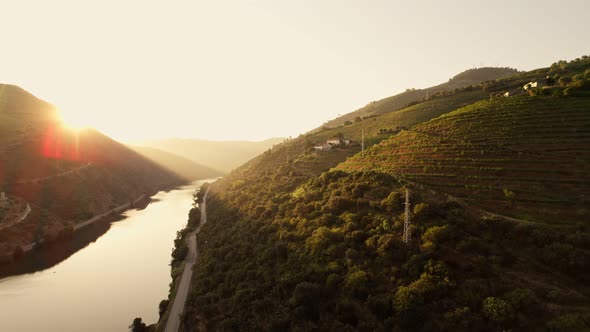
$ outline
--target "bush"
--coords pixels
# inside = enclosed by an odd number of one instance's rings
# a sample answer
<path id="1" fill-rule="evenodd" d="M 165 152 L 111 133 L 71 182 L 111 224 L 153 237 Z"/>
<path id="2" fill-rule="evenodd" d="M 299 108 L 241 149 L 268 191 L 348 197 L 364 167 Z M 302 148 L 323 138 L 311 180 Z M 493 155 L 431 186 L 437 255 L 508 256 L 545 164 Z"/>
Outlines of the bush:
<path id="1" fill-rule="evenodd" d="M 312 307 L 316 305 L 319 301 L 320 295 L 320 286 L 317 284 L 304 281 L 296 285 L 292 295 L 291 300 L 292 305 L 297 306 L 301 306 Z"/>
<path id="2" fill-rule="evenodd" d="M 562 77 L 560 77 L 558 81 L 559 85 L 564 86 L 565 86 L 572 82 L 572 79 L 570 77 L 564 76 Z"/>
<path id="3" fill-rule="evenodd" d="M 525 309 L 529 308 L 537 302 L 534 292 L 529 289 L 518 288 L 504 295 L 504 297 L 514 308 L 519 309 Z"/>
<path id="4" fill-rule="evenodd" d="M 418 294 L 417 294 L 408 287 L 404 286 L 400 286 L 396 292 L 394 299 L 394 308 L 396 312 L 401 313 L 415 310 L 418 306 L 422 305 L 423 301 L 422 297 Z"/>
<path id="5" fill-rule="evenodd" d="M 366 292 L 368 285 L 369 280 L 366 272 L 362 271 L 357 271 L 346 276 L 345 282 L 345 287 L 354 294 L 358 296 L 362 296 Z"/>
<path id="6" fill-rule="evenodd" d="M 431 251 L 435 249 L 437 245 L 447 239 L 449 235 L 449 231 L 448 224 L 444 226 L 433 226 L 427 229 L 422 236 L 422 244 L 421 248 L 426 251 Z"/>
<path id="7" fill-rule="evenodd" d="M 583 74 L 576 74 L 578 75 L 574 75 L 572 79 L 574 82 L 577 81 L 583 80 L 585 75 Z"/>
<path id="8" fill-rule="evenodd" d="M 500 298 L 492 297 L 487 297 L 483 302 L 483 311 L 486 317 L 495 322 L 503 322 L 512 319 L 514 315 L 514 310 L 512 306 L 508 303 Z"/>
<path id="9" fill-rule="evenodd" d="M 381 201 L 381 207 L 385 210 L 389 212 L 399 212 L 403 210 L 403 197 L 401 193 L 396 191 L 394 191 L 389 194 L 386 198 Z"/>

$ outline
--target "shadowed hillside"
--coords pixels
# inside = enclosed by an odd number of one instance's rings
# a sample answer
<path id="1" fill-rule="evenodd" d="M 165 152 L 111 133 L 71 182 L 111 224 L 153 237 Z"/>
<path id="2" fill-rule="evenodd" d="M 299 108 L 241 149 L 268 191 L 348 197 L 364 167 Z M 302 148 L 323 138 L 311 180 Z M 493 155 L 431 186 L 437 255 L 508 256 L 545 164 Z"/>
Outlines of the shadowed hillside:
<path id="1" fill-rule="evenodd" d="M 11 254 L 21 252 L 23 247 L 37 241 L 53 242 L 72 234 L 73 227 L 78 223 L 135 200 L 163 186 L 182 183 L 184 179 L 95 130 L 89 129 L 74 131 L 63 126 L 59 121 L 54 107 L 36 98 L 22 89 L 12 85 L 0 85 L 0 141 L 0 191 L 4 191 L 8 196 L 29 203 L 33 211 L 21 222 L 7 221 L 10 225 L 0 231 L 0 255 L 3 260 L 9 259 Z"/>

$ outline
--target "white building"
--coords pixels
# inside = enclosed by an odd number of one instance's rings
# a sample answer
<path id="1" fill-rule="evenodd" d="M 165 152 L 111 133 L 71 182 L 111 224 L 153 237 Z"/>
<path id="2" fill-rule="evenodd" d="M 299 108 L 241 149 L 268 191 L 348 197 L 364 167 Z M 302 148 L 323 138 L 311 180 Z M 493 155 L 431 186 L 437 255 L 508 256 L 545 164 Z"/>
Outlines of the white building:
<path id="1" fill-rule="evenodd" d="M 535 88 L 538 87 L 538 82 L 530 82 L 526 84 L 523 87 L 524 90 L 527 90 L 531 88 Z"/>
<path id="2" fill-rule="evenodd" d="M 346 139 L 335 138 L 331 138 L 327 140 L 327 143 L 333 145 L 348 145 L 352 142 L 350 140 Z"/>
<path id="3" fill-rule="evenodd" d="M 315 146 L 314 145 L 314 149 L 317 151 L 327 151 L 332 149 L 332 145 L 328 143 L 324 143 L 326 144 Z"/>
<path id="4" fill-rule="evenodd" d="M 336 138 L 332 138 L 327 140 L 327 144 L 338 145 L 342 144 L 341 143 L 341 139 Z"/>

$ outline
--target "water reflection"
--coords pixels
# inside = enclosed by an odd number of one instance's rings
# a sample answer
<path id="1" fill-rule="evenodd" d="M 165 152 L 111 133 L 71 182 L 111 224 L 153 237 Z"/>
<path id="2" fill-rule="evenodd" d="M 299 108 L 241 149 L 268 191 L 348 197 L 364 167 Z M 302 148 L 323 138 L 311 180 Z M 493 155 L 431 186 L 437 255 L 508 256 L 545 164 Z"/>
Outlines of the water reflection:
<path id="1" fill-rule="evenodd" d="M 201 182 L 192 186 L 161 193 L 143 210 L 134 210 L 124 213 L 125 219 L 114 223 L 98 223 L 77 233 L 75 238 L 61 245 L 37 252 L 15 265 L 11 271 L 3 271 L 14 276 L 0 280 L 0 331 L 126 331 L 133 318 L 139 316 L 150 323 L 158 320 L 158 303 L 167 296 L 170 279 L 169 261 L 174 239 L 177 231 L 186 225 L 188 211 L 191 207 L 194 190 Z"/>

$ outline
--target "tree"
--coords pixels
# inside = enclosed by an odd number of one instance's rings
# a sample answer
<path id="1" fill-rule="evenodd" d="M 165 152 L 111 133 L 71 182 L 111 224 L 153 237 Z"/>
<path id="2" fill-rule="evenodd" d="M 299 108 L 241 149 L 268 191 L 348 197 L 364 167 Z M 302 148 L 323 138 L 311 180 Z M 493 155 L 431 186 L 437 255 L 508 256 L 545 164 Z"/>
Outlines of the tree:
<path id="1" fill-rule="evenodd" d="M 360 271 L 356 271 L 349 274 L 347 276 L 345 279 L 345 287 L 349 290 L 354 294 L 361 297 L 366 293 L 369 281 L 367 273 L 361 270 Z"/>
<path id="2" fill-rule="evenodd" d="M 129 329 L 133 332 L 145 332 L 147 331 L 147 327 L 145 323 L 142 322 L 142 318 L 138 317 L 134 319 L 132 325 L 129 326 Z"/>
<path id="3" fill-rule="evenodd" d="M 166 300 L 162 300 L 159 305 L 159 318 L 161 319 L 167 308 L 169 303 L 169 300 L 165 299 Z"/>
<path id="4" fill-rule="evenodd" d="M 499 298 L 493 297 L 487 297 L 483 302 L 483 311 L 486 317 L 495 322 L 503 322 L 510 319 L 514 316 L 514 310 L 510 304 L 503 300 Z"/>

